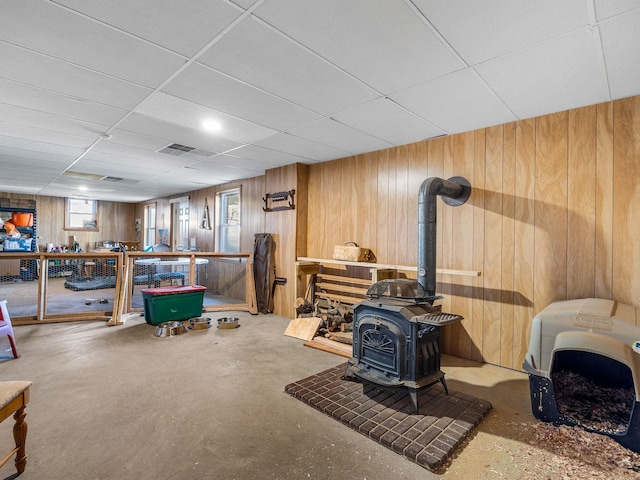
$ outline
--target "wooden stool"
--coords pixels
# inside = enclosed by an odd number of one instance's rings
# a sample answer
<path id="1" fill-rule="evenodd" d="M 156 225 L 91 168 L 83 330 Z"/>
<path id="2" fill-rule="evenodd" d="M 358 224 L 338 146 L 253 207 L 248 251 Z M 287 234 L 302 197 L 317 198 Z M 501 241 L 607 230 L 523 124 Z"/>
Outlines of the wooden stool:
<path id="1" fill-rule="evenodd" d="M 10 451 L 5 457 L 0 460 L 0 467 L 6 464 L 15 453 L 15 465 L 19 475 L 25 470 L 27 456 L 25 450 L 25 445 L 28 426 L 24 420 L 26 416 L 25 409 L 29 399 L 29 389 L 33 382 L 27 381 L 2 381 L 0 384 L 0 423 L 13 414 L 15 422 L 13 429 L 13 434 L 15 442 L 15 448 Z"/>

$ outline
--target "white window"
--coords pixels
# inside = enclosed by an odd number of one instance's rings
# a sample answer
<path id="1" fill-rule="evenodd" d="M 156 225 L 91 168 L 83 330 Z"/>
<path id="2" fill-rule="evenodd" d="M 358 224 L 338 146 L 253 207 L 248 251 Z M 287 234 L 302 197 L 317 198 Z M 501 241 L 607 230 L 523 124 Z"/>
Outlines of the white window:
<path id="1" fill-rule="evenodd" d="M 240 189 L 234 189 L 218 193 L 218 233 L 216 250 L 222 252 L 240 252 Z"/>
<path id="2" fill-rule="evenodd" d="M 144 239 L 143 237 L 145 251 L 149 247 L 150 247 L 156 244 L 156 204 L 152 204 L 144 206 L 145 212 L 145 218 Z"/>
<path id="3" fill-rule="evenodd" d="M 95 231 L 99 230 L 97 223 L 97 212 L 98 204 L 97 200 L 92 200 L 72 198 L 67 198 L 66 201 L 65 230 L 91 230 Z"/>

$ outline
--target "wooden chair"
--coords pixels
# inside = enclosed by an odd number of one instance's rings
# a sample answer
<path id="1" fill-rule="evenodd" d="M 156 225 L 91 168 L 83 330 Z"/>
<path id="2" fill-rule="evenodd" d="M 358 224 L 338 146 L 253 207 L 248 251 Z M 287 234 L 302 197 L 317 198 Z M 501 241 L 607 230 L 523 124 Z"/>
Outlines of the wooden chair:
<path id="1" fill-rule="evenodd" d="M 25 421 L 26 414 L 25 409 L 29 399 L 30 387 L 33 383 L 29 381 L 0 381 L 0 423 L 12 415 L 15 421 L 13 428 L 13 434 L 15 442 L 15 448 L 10 451 L 5 457 L 0 460 L 0 467 L 4 466 L 11 458 L 15 453 L 15 465 L 19 476 L 25 470 L 27 457 L 25 449 L 25 445 L 28 427 Z"/>

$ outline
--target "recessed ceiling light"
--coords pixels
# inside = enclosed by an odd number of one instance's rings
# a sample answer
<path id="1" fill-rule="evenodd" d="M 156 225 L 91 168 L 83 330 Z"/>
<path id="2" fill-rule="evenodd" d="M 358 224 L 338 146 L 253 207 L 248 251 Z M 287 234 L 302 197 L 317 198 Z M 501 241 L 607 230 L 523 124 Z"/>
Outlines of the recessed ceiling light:
<path id="1" fill-rule="evenodd" d="M 84 186 L 80 186 L 77 188 L 81 191 L 87 191 L 88 189 L 88 187 Z"/>
<path id="2" fill-rule="evenodd" d="M 221 131 L 222 127 L 221 123 L 215 120 L 207 120 L 203 121 L 202 125 L 204 129 L 210 132 L 216 132 Z"/>

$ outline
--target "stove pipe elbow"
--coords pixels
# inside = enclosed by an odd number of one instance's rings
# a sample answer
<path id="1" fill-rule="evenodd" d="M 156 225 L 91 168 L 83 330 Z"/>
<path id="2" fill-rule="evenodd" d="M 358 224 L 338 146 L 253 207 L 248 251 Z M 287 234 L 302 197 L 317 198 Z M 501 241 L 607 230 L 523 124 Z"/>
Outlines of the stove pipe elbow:
<path id="1" fill-rule="evenodd" d="M 463 205 L 469 197 L 471 192 L 470 184 L 464 177 L 453 177 L 447 180 L 437 177 L 430 177 L 424 180 L 419 190 L 418 203 L 418 264 L 417 281 L 423 288 L 428 296 L 435 296 L 436 288 L 436 210 L 436 196 L 442 196 L 444 202 L 451 206 Z"/>

